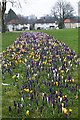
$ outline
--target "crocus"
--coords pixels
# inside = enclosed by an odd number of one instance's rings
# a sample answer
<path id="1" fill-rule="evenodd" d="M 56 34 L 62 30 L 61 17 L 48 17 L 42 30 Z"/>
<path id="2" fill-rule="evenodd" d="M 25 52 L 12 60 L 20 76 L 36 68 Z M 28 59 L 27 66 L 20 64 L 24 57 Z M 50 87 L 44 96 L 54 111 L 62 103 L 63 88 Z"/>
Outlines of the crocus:
<path id="1" fill-rule="evenodd" d="M 29 89 L 26 89 L 25 87 L 24 91 L 29 92 Z"/>
<path id="2" fill-rule="evenodd" d="M 16 110 L 17 103 L 16 105 L 16 101 L 14 101 L 14 106 Z"/>
<path id="3" fill-rule="evenodd" d="M 30 115 L 30 111 L 28 109 L 26 112 L 26 116 L 29 116 Z"/>
<path id="4" fill-rule="evenodd" d="M 38 99 L 36 99 L 36 103 L 38 107 Z"/>
<path id="5" fill-rule="evenodd" d="M 43 106 L 40 107 L 40 112 L 42 113 Z"/>

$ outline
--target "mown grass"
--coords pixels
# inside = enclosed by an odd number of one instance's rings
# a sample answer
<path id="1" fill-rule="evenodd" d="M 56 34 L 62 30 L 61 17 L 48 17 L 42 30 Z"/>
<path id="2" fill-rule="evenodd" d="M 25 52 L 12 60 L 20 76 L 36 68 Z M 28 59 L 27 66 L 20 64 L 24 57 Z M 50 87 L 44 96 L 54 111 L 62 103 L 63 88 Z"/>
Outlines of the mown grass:
<path id="1" fill-rule="evenodd" d="M 7 33 L 3 33 L 2 36 L 2 50 L 5 50 L 7 46 L 8 47 L 10 45 L 20 36 L 21 32 L 5 32 Z"/>
<path id="2" fill-rule="evenodd" d="M 58 40 L 63 42 L 67 44 L 65 45 L 67 45 L 73 50 L 77 53 L 78 53 L 78 29 L 60 29 L 58 30 L 38 30 L 36 31 L 44 32 L 52 36 L 54 36 L 55 39 L 59 39 Z M 13 43 L 13 40 L 14 42 L 17 38 L 18 37 L 20 36 L 21 32 L 10 32 L 2 34 L 2 50 L 3 50 L 8 46 Z"/>
<path id="3" fill-rule="evenodd" d="M 78 51 L 78 29 L 60 29 L 58 30 L 42 30 L 40 31 L 45 32 L 50 35 L 54 36 L 55 39 L 59 39 L 58 40 L 63 42 L 67 44 L 65 45 L 67 45 L 71 48 L 77 53 Z"/>
<path id="4" fill-rule="evenodd" d="M 66 43 L 69 47 L 73 49 L 77 54 L 78 50 L 78 29 L 63 29 L 61 30 L 40 30 L 40 32 L 44 32 L 50 35 L 54 36 L 54 38 Z M 11 115 L 8 111 L 8 107 L 9 105 L 13 105 L 13 101 L 16 100 L 16 101 L 18 100 L 19 92 L 17 88 L 12 85 L 13 86 L 6 87 L 6 89 L 4 85 L 2 89 L 3 93 L 2 97 L 3 101 L 3 109 L 2 107 L 3 114 L 3 118 L 12 117 L 12 114 Z M 20 36 L 21 32 L 12 32 L 8 33 L 4 33 L 2 36 L 2 50 L 5 50 L 6 48 L 7 47 L 13 43 L 17 38 L 18 37 Z M 77 109 L 76 105 L 78 106 L 76 102 L 75 105 L 73 112 L 74 112 L 72 115 L 73 115 L 74 114 L 74 117 L 77 118 L 78 116 L 78 112 L 76 114 L 76 111 L 78 111 L 78 108 Z M 12 83 L 12 78 L 8 75 L 5 76 L 6 78 L 7 79 L 2 82 Z M 36 117 L 40 115 L 39 114 L 39 113 L 35 111 L 35 113 L 34 113 Z M 17 72 L 24 69 L 25 68 L 20 68 L 18 69 L 17 67 Z M 76 79 L 77 82 L 77 75 L 74 71 L 74 76 Z M 19 116 L 13 112 L 13 114 L 14 114 L 16 115 L 13 117 L 21 117 Z M 21 84 L 19 81 L 19 85 L 21 86 Z M 47 116 L 51 116 L 49 115 L 51 114 L 47 115 Z M 73 116 L 71 116 L 71 117 L 72 118 Z M 72 107 L 71 105 L 70 107 Z M 8 99 L 5 99 L 6 98 Z M 36 115 L 37 113 L 37 116 Z"/>

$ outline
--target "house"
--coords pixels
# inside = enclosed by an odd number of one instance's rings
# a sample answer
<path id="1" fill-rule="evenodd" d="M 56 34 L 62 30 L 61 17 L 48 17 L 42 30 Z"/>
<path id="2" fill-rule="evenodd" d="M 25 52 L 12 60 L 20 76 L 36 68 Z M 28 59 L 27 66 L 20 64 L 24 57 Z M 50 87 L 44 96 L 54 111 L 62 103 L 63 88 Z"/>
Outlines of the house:
<path id="1" fill-rule="evenodd" d="M 55 19 L 51 18 L 53 19 L 38 19 L 35 23 L 35 30 L 42 29 L 59 29 L 58 26 L 57 20 L 56 22 Z"/>
<path id="2" fill-rule="evenodd" d="M 80 17 L 75 17 L 71 19 L 66 19 L 64 20 L 64 24 L 65 28 L 76 28 L 80 27 Z"/>
<path id="3" fill-rule="evenodd" d="M 18 17 L 15 12 L 11 9 L 10 9 L 8 13 L 9 14 L 5 14 L 5 22 L 7 26 L 7 29 L 10 31 L 12 31 L 16 29 L 15 26 L 18 22 Z"/>
<path id="4" fill-rule="evenodd" d="M 10 9 L 8 13 L 8 14 L 5 15 L 5 22 L 7 26 L 7 30 L 9 31 L 13 31 L 18 30 L 18 31 L 23 30 L 29 30 L 30 28 L 30 26 L 25 19 L 25 22 L 23 19 L 23 21 L 20 19 L 18 17 L 15 12 L 11 9 Z"/>
<path id="5" fill-rule="evenodd" d="M 16 25 L 18 21 L 19 20 L 13 19 L 11 20 L 7 23 L 7 29 L 10 31 L 12 31 L 16 30 Z"/>
<path id="6" fill-rule="evenodd" d="M 9 31 L 13 31 L 18 30 L 18 31 L 23 30 L 31 30 L 35 29 L 33 30 L 44 29 L 59 29 L 58 26 L 58 24 L 55 18 L 50 16 L 44 17 L 39 18 L 41 19 L 34 18 L 36 19 L 31 19 L 33 18 L 29 19 L 25 18 L 25 19 L 16 15 L 16 14 L 11 8 L 6 16 L 5 14 L 5 17 L 7 28 Z"/>
<path id="7" fill-rule="evenodd" d="M 18 30 L 18 31 L 21 30 L 34 30 L 32 29 L 36 30 L 41 29 L 47 29 L 45 30 L 50 29 L 59 29 L 58 26 L 58 25 L 57 21 L 56 21 L 52 19 L 44 19 L 46 20 L 42 19 L 39 19 L 35 21 L 26 21 L 26 23 L 25 24 L 20 22 L 19 20 L 13 19 L 12 20 L 8 22 L 7 27 L 9 31 Z"/>
<path id="8" fill-rule="evenodd" d="M 19 31 L 26 30 L 30 30 L 30 24 L 26 24 L 16 23 L 13 24 L 10 20 L 10 22 L 11 23 L 7 24 L 7 29 L 10 31 L 17 31 L 15 30 Z"/>

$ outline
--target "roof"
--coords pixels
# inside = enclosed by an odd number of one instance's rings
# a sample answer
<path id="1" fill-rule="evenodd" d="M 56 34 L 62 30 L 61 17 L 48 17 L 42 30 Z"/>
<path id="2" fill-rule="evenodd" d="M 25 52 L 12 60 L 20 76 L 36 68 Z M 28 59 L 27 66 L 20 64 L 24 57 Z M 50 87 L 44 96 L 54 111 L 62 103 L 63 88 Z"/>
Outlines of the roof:
<path id="1" fill-rule="evenodd" d="M 52 19 L 39 19 L 34 23 L 43 23 L 41 24 L 46 23 L 54 23 L 56 21 L 53 17 Z"/>
<path id="2" fill-rule="evenodd" d="M 65 18 L 64 23 L 70 23 L 72 21 L 70 19 L 66 19 Z"/>
<path id="3" fill-rule="evenodd" d="M 74 17 L 70 19 L 66 19 L 65 18 L 64 23 L 80 23 L 80 17 L 76 16 L 78 17 Z"/>
<path id="4" fill-rule="evenodd" d="M 17 24 L 18 22 L 18 20 L 14 19 L 11 20 L 7 23 L 10 24 Z"/>

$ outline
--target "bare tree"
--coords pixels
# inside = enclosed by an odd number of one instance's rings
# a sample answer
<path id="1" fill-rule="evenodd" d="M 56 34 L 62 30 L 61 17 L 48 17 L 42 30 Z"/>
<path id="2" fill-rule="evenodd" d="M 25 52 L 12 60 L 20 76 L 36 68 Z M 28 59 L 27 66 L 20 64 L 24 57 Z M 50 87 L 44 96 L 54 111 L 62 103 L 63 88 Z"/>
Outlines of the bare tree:
<path id="1" fill-rule="evenodd" d="M 70 3 L 65 1 L 66 0 L 59 0 L 54 4 L 56 5 L 52 8 L 51 12 L 53 16 L 54 14 L 54 16 L 59 22 L 59 26 L 62 28 L 64 28 L 64 20 L 71 17 L 72 15 L 73 17 L 73 12 L 74 10 Z"/>
<path id="2" fill-rule="evenodd" d="M 21 8 L 22 8 L 21 4 L 19 0 L 2 0 L 2 2 L 0 4 L 1 4 L 2 16 L 2 32 L 5 32 L 5 28 L 4 17 L 6 9 L 6 6 L 9 1 L 12 5 L 13 8 L 15 5 L 16 5 Z M 23 1 L 26 3 L 26 0 Z"/>

